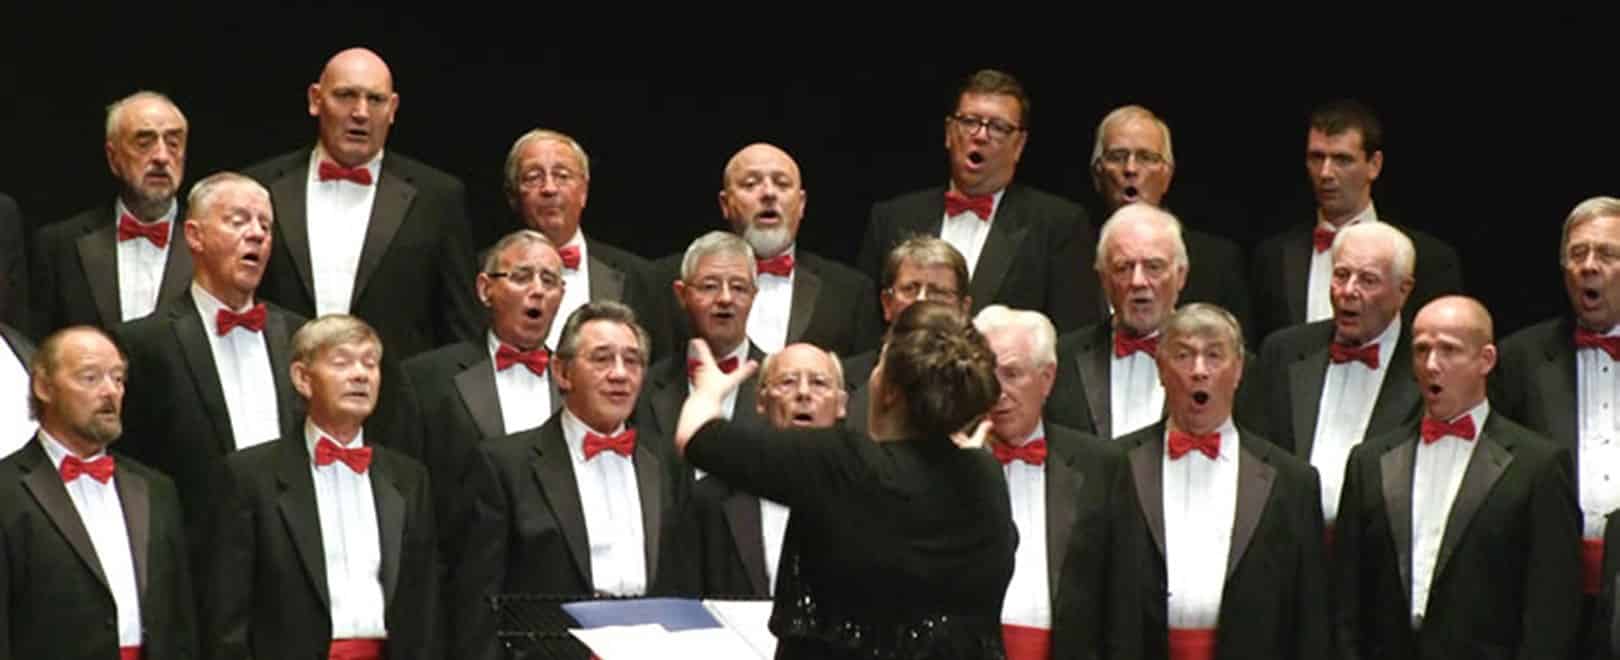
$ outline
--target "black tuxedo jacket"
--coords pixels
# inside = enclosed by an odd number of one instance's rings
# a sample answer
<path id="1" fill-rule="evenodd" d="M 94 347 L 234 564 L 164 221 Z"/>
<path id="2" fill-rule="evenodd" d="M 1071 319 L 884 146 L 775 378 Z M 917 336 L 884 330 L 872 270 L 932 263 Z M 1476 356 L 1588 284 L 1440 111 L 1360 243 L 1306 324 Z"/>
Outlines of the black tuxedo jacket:
<path id="1" fill-rule="evenodd" d="M 1314 469 L 1240 426 L 1237 498 L 1218 624 L 1215 658 L 1309 659 L 1330 657 L 1334 654 L 1318 477 Z M 1163 465 L 1166 425 L 1162 422 L 1123 437 L 1130 479 L 1119 481 L 1125 492 L 1116 495 L 1114 547 L 1110 605 L 1120 609 L 1106 618 L 1105 657 L 1163 659 L 1168 655 L 1167 581 L 1163 497 Z M 1182 459 L 1207 460 L 1195 451 Z"/>
<path id="2" fill-rule="evenodd" d="M 642 442 L 663 456 L 674 457 L 673 436 L 682 406 L 688 394 L 689 381 L 685 351 L 664 357 L 648 369 L 635 415 L 636 425 L 641 432 L 649 434 Z M 764 424 L 764 418 L 756 411 L 759 371 L 739 384 L 731 419 L 740 423 Z M 765 356 L 758 347 L 750 343 L 747 358 L 763 364 Z"/>
<path id="3" fill-rule="evenodd" d="M 656 286 L 653 264 L 639 255 L 586 236 L 585 240 L 589 274 L 589 301 L 609 300 L 621 302 L 636 312 L 638 323 L 650 334 L 652 354 L 648 359 L 655 360 L 675 350 L 665 301 L 673 296 L 668 282 Z M 560 327 L 568 319 L 560 316 L 553 322 Z"/>
<path id="4" fill-rule="evenodd" d="M 126 393 L 123 410 L 124 436 L 119 445 L 126 453 L 172 476 L 179 490 L 188 527 L 197 522 L 213 500 L 207 483 L 224 456 L 236 450 L 230 416 L 208 336 L 215 329 L 204 325 L 189 290 L 169 305 L 142 319 L 116 326 L 113 331 L 128 358 Z M 275 305 L 266 302 L 267 316 L 263 334 L 275 387 L 262 395 L 275 397 L 280 428 L 289 428 L 304 419 L 304 404 L 290 383 L 291 336 L 305 320 Z"/>
<path id="5" fill-rule="evenodd" d="M 301 428 L 285 430 L 284 439 L 229 454 L 215 475 L 214 504 L 208 521 L 212 542 L 207 555 L 199 560 L 203 574 L 200 599 L 204 646 L 212 658 L 326 658 L 333 637 L 325 551 L 310 457 Z M 440 601 L 432 502 L 427 473 L 420 464 L 387 448 L 368 444 L 374 451 L 368 472 L 376 504 L 387 637 L 386 658 L 428 660 L 443 657 L 438 625 Z"/>
<path id="6" fill-rule="evenodd" d="M 1048 581 L 1052 618 L 1052 658 L 1094 658 L 1100 650 L 1103 622 L 1111 610 L 1106 591 L 1110 561 L 1109 518 L 1113 496 L 1124 473 L 1124 455 L 1114 443 L 1049 422 L 1045 427 L 1048 455 L 1044 467 L 1046 482 L 1045 496 Z"/>
<path id="7" fill-rule="evenodd" d="M 31 321 L 30 315 L 28 265 L 23 218 L 14 199 L 0 193 L 0 322 L 20 328 L 30 328 Z"/>
<path id="8" fill-rule="evenodd" d="M 36 233 L 30 272 L 32 276 L 31 293 L 34 309 L 33 336 L 43 337 L 60 328 L 84 324 L 110 329 L 122 321 L 117 262 L 117 234 L 113 202 L 109 201 L 63 221 L 40 228 Z M 155 310 L 161 310 L 188 290 L 193 274 L 193 263 L 180 226 L 186 218 L 187 210 L 182 202 L 178 207 L 167 248 L 167 255 Z"/>
<path id="9" fill-rule="evenodd" d="M 1580 519 L 1568 452 L 1552 445 L 1493 409 L 1479 435 L 1448 517 L 1421 626 L 1415 629 L 1411 619 L 1413 478 L 1420 423 L 1415 419 L 1383 436 L 1363 442 L 1350 455 L 1334 536 L 1335 599 L 1338 603 L 1337 625 L 1344 658 L 1568 658 L 1574 652 L 1581 610 Z"/>
<path id="10" fill-rule="evenodd" d="M 1265 409 L 1271 413 L 1263 417 L 1266 437 L 1303 460 L 1309 462 L 1319 418 L 1319 406 L 1329 363 L 1329 348 L 1333 335 L 1333 321 L 1328 320 L 1286 328 L 1268 337 L 1261 350 L 1261 363 L 1268 367 L 1260 374 L 1264 382 L 1260 384 Z M 1409 330 L 1403 326 L 1376 398 L 1365 438 L 1376 437 L 1422 415 L 1422 400 L 1413 373 Z"/>
<path id="11" fill-rule="evenodd" d="M 1498 364 L 1491 374 L 1490 389 L 1493 411 L 1498 411 L 1568 451 L 1578 466 L 1580 457 L 1576 348 L 1572 342 L 1577 325 L 1572 317 L 1564 316 L 1547 320 L 1514 333 L 1500 342 Z"/>
<path id="12" fill-rule="evenodd" d="M 383 158 L 370 218 L 360 255 L 349 312 L 373 325 L 383 341 L 385 360 L 397 361 L 455 341 L 475 339 L 483 316 L 474 294 L 475 266 L 463 184 L 458 179 L 390 150 Z M 306 204 L 311 148 L 299 149 L 258 164 L 243 171 L 269 189 L 275 212 L 273 251 L 258 293 L 303 317 L 315 317 L 315 295 Z"/>
<path id="13" fill-rule="evenodd" d="M 585 517 L 559 412 L 538 428 L 480 443 L 463 485 L 462 505 L 466 522 L 450 580 L 449 606 L 451 613 L 452 657 L 491 660 L 500 656 L 496 621 L 489 598 L 505 594 L 592 597 L 595 592 Z M 692 591 L 686 561 L 677 558 L 683 551 L 680 513 L 690 492 L 690 478 L 677 463 L 648 449 L 646 434 L 638 430 L 638 443 L 633 456 L 643 524 L 648 592 L 654 594 Z"/>
<path id="14" fill-rule="evenodd" d="M 1259 341 L 1278 329 L 1305 322 L 1310 263 L 1314 251 L 1312 235 L 1315 227 L 1314 211 L 1306 210 L 1295 215 L 1300 221 L 1293 222 L 1288 230 L 1264 239 L 1253 252 L 1250 289 L 1254 295 L 1254 315 L 1256 327 L 1253 332 L 1245 331 Z M 1439 296 L 1463 292 L 1463 271 L 1458 253 L 1452 246 L 1427 233 L 1393 221 L 1380 211 L 1380 219 L 1395 226 L 1410 238 L 1416 251 L 1413 288 L 1401 315 L 1409 323 L 1421 307 Z"/>
<path id="15" fill-rule="evenodd" d="M 35 352 L 36 347 L 22 332 L 10 326 L 0 323 L 0 341 L 2 339 L 16 357 L 26 373 Z"/>
<path id="16" fill-rule="evenodd" d="M 1601 572 L 1602 577 L 1601 586 L 1590 628 L 1590 638 L 1582 641 L 1584 646 L 1580 657 L 1595 660 L 1612 660 L 1620 657 L 1620 646 L 1615 645 L 1620 639 L 1620 608 L 1617 604 L 1620 599 L 1620 593 L 1617 589 L 1617 575 L 1620 571 L 1620 510 L 1608 513 L 1604 537 L 1604 550 Z"/>
<path id="17" fill-rule="evenodd" d="M 1182 239 L 1188 255 L 1189 269 L 1186 283 L 1178 298 L 1178 305 L 1199 302 L 1215 304 L 1230 312 L 1238 321 L 1251 348 L 1258 346 L 1262 337 L 1254 336 L 1252 304 L 1247 277 L 1248 269 L 1242 249 L 1230 239 L 1189 227 L 1184 222 L 1182 230 Z"/>
<path id="18" fill-rule="evenodd" d="M 872 280 L 857 270 L 795 247 L 795 269 L 785 345 L 801 342 L 813 344 L 842 357 L 877 348 L 884 330 L 876 291 Z M 685 253 L 678 253 L 658 259 L 653 265 L 655 293 L 662 295 L 676 353 L 683 353 L 685 344 L 693 335 L 686 315 L 672 289 L 672 283 L 680 279 L 680 266 Z"/>
<path id="19" fill-rule="evenodd" d="M 1023 184 L 1010 184 L 999 202 L 968 288 L 973 300 L 973 314 L 991 304 L 1041 311 L 1053 322 L 1060 334 L 1103 319 L 1106 305 L 1093 267 L 1097 234 L 1082 206 Z M 913 234 L 938 236 L 944 216 L 945 186 L 905 194 L 873 205 L 856 266 L 881 287 L 884 263 L 891 249 Z"/>
<path id="20" fill-rule="evenodd" d="M 87 530 L 60 477 L 37 437 L 0 462 L 0 595 L 0 659 L 105 660 L 118 657 L 119 645 L 114 598 Z M 139 595 L 145 658 L 199 658 L 192 582 L 176 488 L 167 477 L 130 459 L 113 453 L 117 468 L 114 480 L 127 525 Z"/>

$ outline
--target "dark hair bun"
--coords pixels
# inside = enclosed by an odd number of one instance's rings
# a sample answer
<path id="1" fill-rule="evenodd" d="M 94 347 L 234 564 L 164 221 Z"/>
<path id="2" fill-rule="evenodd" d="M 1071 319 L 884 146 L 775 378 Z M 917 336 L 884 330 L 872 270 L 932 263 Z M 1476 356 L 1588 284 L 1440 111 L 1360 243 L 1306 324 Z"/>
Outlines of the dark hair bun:
<path id="1" fill-rule="evenodd" d="M 908 307 L 896 321 L 883 358 L 885 385 L 902 393 L 911 430 L 925 437 L 944 440 L 949 434 L 962 429 L 971 421 L 989 410 L 1000 396 L 1000 388 L 994 372 L 995 358 L 986 341 L 960 310 L 943 303 L 920 301 Z"/>

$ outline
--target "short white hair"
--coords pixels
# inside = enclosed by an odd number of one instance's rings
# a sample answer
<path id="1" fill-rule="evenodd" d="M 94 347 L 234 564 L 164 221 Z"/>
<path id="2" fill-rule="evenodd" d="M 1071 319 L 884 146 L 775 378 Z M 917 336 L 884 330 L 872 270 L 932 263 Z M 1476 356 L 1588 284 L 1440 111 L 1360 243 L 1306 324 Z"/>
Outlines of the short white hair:
<path id="1" fill-rule="evenodd" d="M 973 318 L 973 324 L 980 333 L 987 335 L 995 331 L 1015 329 L 1027 332 L 1031 342 L 1031 358 L 1037 366 L 1056 365 L 1055 345 L 1056 341 L 1056 333 L 1054 325 L 1045 315 L 1038 311 L 1014 309 L 996 303 L 984 308 Z"/>
<path id="2" fill-rule="evenodd" d="M 1613 217 L 1620 218 L 1620 199 L 1608 196 L 1596 196 L 1583 201 L 1576 206 L 1566 218 L 1562 230 L 1559 248 L 1559 262 L 1563 263 L 1567 257 L 1568 240 L 1569 234 L 1575 226 L 1600 217 Z"/>
<path id="3" fill-rule="evenodd" d="M 713 230 L 701 236 L 690 244 L 683 256 L 680 273 L 682 281 L 690 281 L 695 276 L 698 263 L 702 258 L 717 254 L 726 254 L 743 257 L 749 266 L 750 278 L 757 278 L 757 262 L 753 249 L 743 238 L 729 231 Z"/>
<path id="4" fill-rule="evenodd" d="M 1391 274 L 1397 282 L 1412 278 L 1415 268 L 1416 253 L 1414 244 L 1406 234 L 1393 226 L 1380 221 L 1353 224 L 1340 230 L 1336 234 L 1329 252 L 1330 262 L 1335 261 L 1342 243 L 1353 238 L 1366 237 L 1384 242 L 1391 252 Z"/>
<path id="5" fill-rule="evenodd" d="M 1108 267 L 1108 247 L 1111 236 L 1117 228 L 1123 224 L 1146 221 L 1159 223 L 1162 228 L 1169 233 L 1173 244 L 1173 258 L 1176 266 L 1190 267 L 1186 249 L 1182 234 L 1182 225 L 1174 215 L 1162 209 L 1144 202 L 1134 202 L 1118 208 L 1104 223 L 1099 231 L 1094 268 L 1099 272 L 1104 272 Z"/>
<path id="6" fill-rule="evenodd" d="M 588 181 L 590 177 L 589 158 L 581 145 L 571 137 L 561 132 L 545 129 L 533 129 L 520 136 L 510 147 L 505 163 L 505 186 L 509 194 L 515 195 L 519 185 L 520 154 L 530 142 L 544 140 L 555 141 L 568 147 L 580 162 L 582 178 Z"/>
<path id="7" fill-rule="evenodd" d="M 178 115 L 183 126 L 189 127 L 189 123 L 184 114 L 170 98 L 161 93 L 148 90 L 140 90 L 120 99 L 107 106 L 105 124 L 105 139 L 111 140 L 118 134 L 124 110 L 131 104 L 138 101 L 153 100 L 159 101 L 167 105 Z"/>
<path id="8" fill-rule="evenodd" d="M 1158 128 L 1163 137 L 1164 151 L 1162 155 L 1167 163 L 1175 165 L 1170 128 L 1166 123 L 1145 107 L 1138 105 L 1126 105 L 1109 112 L 1100 122 L 1095 133 L 1094 147 L 1090 163 L 1094 167 L 1101 161 L 1105 145 L 1105 137 L 1108 131 L 1129 121 L 1138 120 L 1148 121 Z"/>

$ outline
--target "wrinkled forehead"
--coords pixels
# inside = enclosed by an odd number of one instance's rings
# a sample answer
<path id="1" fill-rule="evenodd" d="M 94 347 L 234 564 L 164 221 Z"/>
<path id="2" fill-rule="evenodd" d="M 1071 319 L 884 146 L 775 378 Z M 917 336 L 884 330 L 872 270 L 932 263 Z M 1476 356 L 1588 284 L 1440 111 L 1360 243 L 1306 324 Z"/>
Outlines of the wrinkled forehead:
<path id="1" fill-rule="evenodd" d="M 771 362 L 771 370 L 767 377 L 772 378 L 788 373 L 797 372 L 807 372 L 830 378 L 833 376 L 833 364 L 830 356 L 816 348 L 804 346 L 791 346 L 778 353 Z"/>

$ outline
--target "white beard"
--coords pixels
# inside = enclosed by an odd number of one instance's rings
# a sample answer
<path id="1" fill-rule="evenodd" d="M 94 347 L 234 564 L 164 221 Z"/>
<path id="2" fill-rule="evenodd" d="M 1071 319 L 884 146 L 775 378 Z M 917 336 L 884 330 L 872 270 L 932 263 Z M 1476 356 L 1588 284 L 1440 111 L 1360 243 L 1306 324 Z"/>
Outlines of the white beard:
<path id="1" fill-rule="evenodd" d="M 755 252 L 756 258 L 763 259 L 778 255 L 793 243 L 794 237 L 785 225 L 772 228 L 760 228 L 753 225 L 746 227 L 742 236 Z"/>

